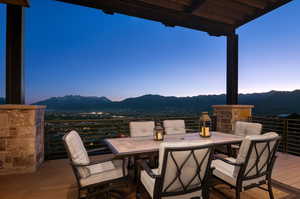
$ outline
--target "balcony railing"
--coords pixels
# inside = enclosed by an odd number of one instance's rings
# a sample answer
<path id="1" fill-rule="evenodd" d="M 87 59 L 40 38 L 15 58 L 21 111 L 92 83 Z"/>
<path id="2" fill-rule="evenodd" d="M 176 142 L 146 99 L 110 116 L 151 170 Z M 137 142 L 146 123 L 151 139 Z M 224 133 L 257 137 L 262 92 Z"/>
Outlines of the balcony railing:
<path id="1" fill-rule="evenodd" d="M 87 149 L 101 148 L 102 150 L 98 153 L 110 153 L 110 151 L 102 141 L 106 138 L 120 137 L 121 135 L 129 136 L 129 121 L 147 121 L 152 120 L 158 122 L 168 119 L 181 119 L 185 120 L 186 126 L 189 132 L 194 132 L 199 130 L 199 117 L 194 117 L 170 117 L 148 118 L 124 118 L 110 119 L 88 120 L 68 120 L 46 121 L 45 132 L 45 158 L 49 159 L 66 158 L 66 153 L 62 142 L 62 138 L 66 131 L 73 129 L 79 132 Z M 283 137 L 279 148 L 280 151 L 300 156 L 300 120 L 279 118 L 262 116 L 253 116 L 250 120 L 263 124 L 263 132 L 268 132 L 273 131 L 278 133 Z M 213 121 L 211 125 L 213 129 L 216 125 L 215 118 L 213 117 Z"/>
<path id="2" fill-rule="evenodd" d="M 87 149 L 101 148 L 100 153 L 110 153 L 109 149 L 106 146 L 102 141 L 107 138 L 119 137 L 123 135 L 128 136 L 129 134 L 129 121 L 146 121 L 153 120 L 151 121 L 161 122 L 167 119 L 181 119 L 185 120 L 186 127 L 188 131 L 193 132 L 198 131 L 199 127 L 199 117 L 160 117 L 158 118 L 126 118 L 110 119 L 88 120 L 68 120 L 46 121 L 45 130 L 45 158 L 48 159 L 66 158 L 66 153 L 63 145 L 62 138 L 66 131 L 71 130 L 75 130 L 79 132 Z"/>
<path id="3" fill-rule="evenodd" d="M 300 119 L 289 119 L 273 117 L 258 116 L 254 116 L 250 119 L 254 122 L 257 122 L 263 124 L 263 132 L 271 132 L 271 131 L 279 133 L 282 137 L 282 140 L 280 145 L 279 148 L 280 151 L 300 156 Z"/>

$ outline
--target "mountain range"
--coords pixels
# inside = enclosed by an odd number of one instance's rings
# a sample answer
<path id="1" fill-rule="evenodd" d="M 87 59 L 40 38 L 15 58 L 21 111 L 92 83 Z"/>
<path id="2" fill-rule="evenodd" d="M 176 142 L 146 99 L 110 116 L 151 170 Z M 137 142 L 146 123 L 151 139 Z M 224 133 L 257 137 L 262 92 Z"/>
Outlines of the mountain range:
<path id="1" fill-rule="evenodd" d="M 118 102 L 112 101 L 105 97 L 87 97 L 76 95 L 69 95 L 62 97 L 53 97 L 33 104 L 38 105 L 46 105 L 49 112 L 50 111 L 59 111 L 64 112 L 68 111 L 75 112 L 88 112 L 95 111 L 110 112 L 115 114 L 130 115 L 189 115 L 198 114 L 203 111 L 211 111 L 211 105 L 225 104 L 226 100 L 226 96 L 222 94 L 220 95 L 202 95 L 191 97 L 168 97 L 157 95 L 146 95 L 138 97 L 126 99 Z M 254 113 L 257 114 L 271 115 L 289 113 L 300 113 L 300 90 L 293 91 L 272 91 L 264 93 L 239 94 L 239 104 L 250 104 L 255 106 Z M 0 98 L 0 102 L 4 103 L 4 100 Z"/>
<path id="2" fill-rule="evenodd" d="M 37 105 L 47 105 L 48 110 L 57 111 L 72 111 L 76 112 L 81 111 L 97 111 L 110 112 L 118 114 L 131 115 L 185 115 L 197 114 L 203 111 L 211 111 L 211 105 L 225 104 L 226 100 L 226 96 L 222 94 L 220 95 L 202 95 L 191 97 L 168 97 L 157 95 L 147 95 L 131 98 L 116 102 L 112 101 L 105 97 L 86 97 L 75 95 L 69 95 L 62 97 L 54 97 L 35 103 Z M 293 91 L 272 91 L 264 93 L 239 94 L 239 104 L 250 104 L 255 106 L 254 113 L 257 114 L 265 114 L 270 115 L 286 113 L 300 113 L 300 90 Z"/>

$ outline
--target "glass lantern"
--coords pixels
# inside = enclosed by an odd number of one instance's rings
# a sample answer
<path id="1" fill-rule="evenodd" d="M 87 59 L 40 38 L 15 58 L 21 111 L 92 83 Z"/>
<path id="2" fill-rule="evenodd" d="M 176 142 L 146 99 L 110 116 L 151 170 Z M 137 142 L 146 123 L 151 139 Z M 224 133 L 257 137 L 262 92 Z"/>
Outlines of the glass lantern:
<path id="1" fill-rule="evenodd" d="M 154 135 L 152 136 L 154 136 L 154 140 L 157 141 L 162 141 L 164 138 L 164 130 L 160 124 L 159 123 L 156 127 L 155 125 L 154 131 Z"/>
<path id="2" fill-rule="evenodd" d="M 208 112 L 202 112 L 201 116 L 199 122 L 200 120 L 200 136 L 205 137 L 210 137 L 211 135 L 210 131 L 210 127 L 209 123 L 211 122 L 211 118 L 209 117 Z"/>

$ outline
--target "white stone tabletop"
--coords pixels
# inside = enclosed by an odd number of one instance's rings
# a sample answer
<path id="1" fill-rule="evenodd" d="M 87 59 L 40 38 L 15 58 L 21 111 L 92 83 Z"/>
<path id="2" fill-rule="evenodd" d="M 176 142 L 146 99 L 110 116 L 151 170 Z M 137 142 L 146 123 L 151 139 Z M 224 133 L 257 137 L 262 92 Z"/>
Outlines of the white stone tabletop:
<path id="1" fill-rule="evenodd" d="M 211 132 L 211 137 L 205 138 L 201 137 L 198 133 L 191 133 L 176 135 L 165 135 L 164 140 L 162 141 L 155 141 L 152 136 L 139 137 L 117 138 L 113 138 L 105 140 L 109 147 L 113 152 L 114 154 L 119 155 L 136 155 L 144 153 L 148 153 L 155 152 L 159 150 L 159 145 L 163 142 L 177 142 L 190 140 L 192 142 L 211 142 L 217 145 L 232 144 L 236 144 L 242 142 L 243 137 L 219 132 Z"/>

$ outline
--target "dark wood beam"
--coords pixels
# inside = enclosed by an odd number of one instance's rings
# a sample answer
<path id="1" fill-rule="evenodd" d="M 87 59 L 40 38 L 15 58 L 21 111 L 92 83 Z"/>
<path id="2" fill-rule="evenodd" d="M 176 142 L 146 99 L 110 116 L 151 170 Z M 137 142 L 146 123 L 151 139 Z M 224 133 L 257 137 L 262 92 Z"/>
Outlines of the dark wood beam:
<path id="1" fill-rule="evenodd" d="M 29 0 L 0 0 L 0 3 L 3 3 L 13 5 L 17 5 L 27 7 L 29 7 Z"/>
<path id="2" fill-rule="evenodd" d="M 148 3 L 144 1 L 128 0 L 82 0 L 78 1 L 70 0 L 56 0 L 59 1 L 75 4 L 83 6 L 95 8 L 104 10 L 108 10 L 111 12 L 124 14 L 126 15 L 138 17 L 160 22 L 164 24 L 168 24 L 170 26 L 180 26 L 193 29 L 207 32 L 211 35 L 217 36 L 226 35 L 233 30 L 232 26 L 227 24 L 207 19 L 206 18 L 175 10 Z"/>
<path id="3" fill-rule="evenodd" d="M 7 5 L 7 15 L 6 38 L 6 104 L 25 104 L 24 91 L 24 84 L 23 51 L 23 27 L 24 11 L 22 6 L 11 5 Z"/>
<path id="4" fill-rule="evenodd" d="M 277 2 L 273 3 L 269 3 L 265 9 L 257 11 L 256 14 L 250 15 L 252 16 L 245 17 L 245 19 L 239 22 L 234 26 L 237 28 L 249 22 L 266 14 L 286 4 L 294 0 L 278 0 Z"/>
<path id="5" fill-rule="evenodd" d="M 185 12 L 188 13 L 192 13 L 200 8 L 207 0 L 192 0 L 191 6 L 186 8 Z"/>
<path id="6" fill-rule="evenodd" d="M 233 32 L 227 36 L 227 104 L 230 105 L 234 104 L 238 104 L 238 35 Z"/>
<path id="7" fill-rule="evenodd" d="M 242 5 L 245 5 L 252 8 L 260 9 L 264 9 L 267 5 L 268 4 L 264 1 L 260 0 L 230 0 L 236 2 Z"/>

